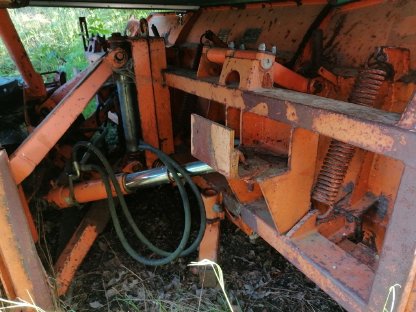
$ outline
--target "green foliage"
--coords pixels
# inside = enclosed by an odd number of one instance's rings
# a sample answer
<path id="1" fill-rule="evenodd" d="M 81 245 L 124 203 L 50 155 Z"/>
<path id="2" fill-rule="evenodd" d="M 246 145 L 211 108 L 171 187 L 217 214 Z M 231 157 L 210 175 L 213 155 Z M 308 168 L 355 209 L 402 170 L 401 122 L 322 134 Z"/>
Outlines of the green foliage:
<path id="1" fill-rule="evenodd" d="M 150 12 L 139 10 L 86 9 L 66 8 L 42 8 L 29 7 L 20 9 L 8 10 L 24 45 L 35 68 L 39 72 L 44 72 L 58 70 L 62 70 L 66 72 L 69 78 L 87 66 L 87 62 L 84 56 L 84 52 L 79 27 L 78 17 L 85 16 L 88 22 L 90 34 L 99 34 L 107 36 L 114 32 L 119 32 L 123 33 L 128 19 L 132 16 L 138 18 L 147 16 Z M 17 76 L 19 74 L 3 43 L 0 40 L 0 76 Z"/>

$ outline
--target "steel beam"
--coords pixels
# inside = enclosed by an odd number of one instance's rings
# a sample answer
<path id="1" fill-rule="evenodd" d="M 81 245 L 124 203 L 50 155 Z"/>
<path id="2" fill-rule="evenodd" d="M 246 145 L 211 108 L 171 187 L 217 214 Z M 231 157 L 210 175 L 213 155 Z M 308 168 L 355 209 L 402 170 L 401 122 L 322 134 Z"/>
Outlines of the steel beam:
<path id="1" fill-rule="evenodd" d="M 10 164 L 16 184 L 20 184 L 35 168 L 42 160 L 69 128 L 82 112 L 92 98 L 102 85 L 111 75 L 113 71 L 112 55 L 107 55 L 104 59 L 100 59 L 74 87 L 68 95 L 64 97 L 56 107 L 26 139 L 11 156 L 10 160 Z"/>
<path id="2" fill-rule="evenodd" d="M 30 303 L 33 303 L 45 310 L 54 311 L 54 306 L 53 297 L 48 282 L 48 278 L 39 258 L 33 241 L 31 233 L 20 197 L 10 169 L 7 155 L 5 151 L 1 149 L 0 154 L 0 257 L 0 265 L 2 280 L 5 284 L 6 291 L 9 296 L 15 296 Z"/>
<path id="3" fill-rule="evenodd" d="M 169 71 L 165 73 L 165 79 L 168 86 L 208 99 L 216 101 L 230 107 L 234 107 L 248 112 L 252 112 L 297 127 L 301 127 L 355 146 L 402 161 L 407 165 L 416 168 L 416 159 L 414 155 L 414 146 L 416 146 L 416 133 L 401 128 L 396 125 L 400 118 L 400 114 L 385 112 L 375 108 L 365 107 L 354 104 L 282 89 L 260 89 L 253 91 L 245 91 L 220 85 L 211 78 L 205 79 L 197 79 L 194 72 L 182 71 Z"/>
<path id="4" fill-rule="evenodd" d="M 97 202 L 90 208 L 56 262 L 55 267 L 57 287 L 57 292 L 59 296 L 64 295 L 67 291 L 77 270 L 86 256 L 99 234 L 103 231 L 109 220 L 110 216 L 107 207 L 102 207 L 107 205 L 106 201 L 102 202 Z"/>

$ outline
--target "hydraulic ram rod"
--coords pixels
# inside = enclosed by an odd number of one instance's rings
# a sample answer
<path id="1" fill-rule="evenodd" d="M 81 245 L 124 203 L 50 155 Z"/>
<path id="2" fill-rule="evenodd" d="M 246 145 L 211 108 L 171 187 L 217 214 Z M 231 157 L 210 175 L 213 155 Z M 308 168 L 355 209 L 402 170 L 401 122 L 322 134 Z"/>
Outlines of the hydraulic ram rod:
<path id="1" fill-rule="evenodd" d="M 104 184 L 99 178 L 98 180 L 92 180 L 79 183 L 73 186 L 73 196 L 71 196 L 71 190 L 67 187 L 62 187 L 51 190 L 46 197 L 47 201 L 56 205 L 61 208 L 66 208 L 72 206 L 76 203 L 84 203 L 101 200 L 107 197 Z M 172 182 L 171 176 L 166 167 L 161 167 L 128 174 L 119 174 L 116 176 L 119 183 L 124 194 L 130 193 L 137 189 L 151 187 L 164 184 L 168 184 Z M 192 176 L 200 175 L 210 173 L 214 171 L 212 168 L 203 162 L 198 161 L 184 165 L 184 169 Z M 113 188 L 113 196 L 117 196 Z"/>

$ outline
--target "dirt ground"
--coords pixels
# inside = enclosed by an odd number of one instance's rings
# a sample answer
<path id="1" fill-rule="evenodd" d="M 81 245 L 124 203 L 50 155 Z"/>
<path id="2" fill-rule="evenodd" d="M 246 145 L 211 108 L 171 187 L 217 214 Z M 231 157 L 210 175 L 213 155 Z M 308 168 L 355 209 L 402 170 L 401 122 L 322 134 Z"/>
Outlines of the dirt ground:
<path id="1" fill-rule="evenodd" d="M 149 267 L 138 263 L 128 256 L 120 244 L 111 223 L 95 243 L 81 267 L 66 297 L 61 300 L 62 307 L 68 311 L 225 311 L 229 311 L 223 294 L 220 288 L 211 288 L 201 287 L 198 276 L 194 274 L 188 264 L 197 258 L 196 252 L 187 257 L 178 259 L 171 264 L 159 267 Z M 260 238 L 253 239 L 248 237 L 227 221 L 222 221 L 220 256 L 220 263 L 224 276 L 226 291 L 235 311 L 322 311 L 335 312 L 344 310 L 320 289 Z M 182 210 L 179 197 L 175 189 L 169 185 L 159 188 L 141 191 L 134 195 L 128 197 L 128 203 L 139 227 L 155 243 L 160 247 L 172 250 L 179 241 L 183 224 Z M 156 257 L 144 249 L 131 234 L 126 224 L 124 227 L 130 242 L 142 253 L 151 257 Z M 198 221 L 195 217 L 194 234 L 196 233 Z M 193 216 L 198 214 L 193 210 Z"/>

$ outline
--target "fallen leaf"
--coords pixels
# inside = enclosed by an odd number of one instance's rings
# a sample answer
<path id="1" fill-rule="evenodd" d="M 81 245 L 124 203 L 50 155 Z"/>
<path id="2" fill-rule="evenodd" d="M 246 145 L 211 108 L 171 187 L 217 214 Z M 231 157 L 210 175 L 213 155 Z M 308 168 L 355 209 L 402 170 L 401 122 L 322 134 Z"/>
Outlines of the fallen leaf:
<path id="1" fill-rule="evenodd" d="M 95 302 L 90 302 L 89 304 L 91 308 L 95 309 L 99 309 L 105 306 L 98 301 L 93 301 Z"/>

